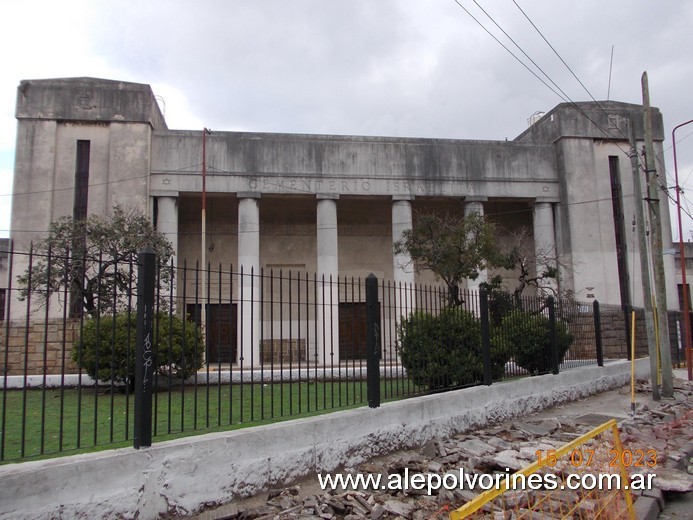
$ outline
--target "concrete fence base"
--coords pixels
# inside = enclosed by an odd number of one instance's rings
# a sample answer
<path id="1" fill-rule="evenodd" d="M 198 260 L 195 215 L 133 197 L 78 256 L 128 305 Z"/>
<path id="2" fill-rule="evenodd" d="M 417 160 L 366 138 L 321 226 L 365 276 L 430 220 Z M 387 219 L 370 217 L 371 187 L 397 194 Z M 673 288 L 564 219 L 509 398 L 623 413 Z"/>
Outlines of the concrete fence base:
<path id="1" fill-rule="evenodd" d="M 269 486 L 281 485 L 316 472 L 332 471 L 343 466 L 352 466 L 375 456 L 490 424 L 535 412 L 553 405 L 623 386 L 630 379 L 630 362 L 618 360 L 603 367 L 584 367 L 565 371 L 557 375 L 545 375 L 388 403 L 377 409 L 361 408 L 314 417 L 157 443 L 149 449 L 139 451 L 127 448 L 41 461 L 0 466 L 0 518 L 126 518 L 153 519 L 164 515 L 191 514 L 210 504 L 221 504 L 254 494 Z M 649 372 L 648 359 L 636 362 L 636 375 L 646 378 Z"/>

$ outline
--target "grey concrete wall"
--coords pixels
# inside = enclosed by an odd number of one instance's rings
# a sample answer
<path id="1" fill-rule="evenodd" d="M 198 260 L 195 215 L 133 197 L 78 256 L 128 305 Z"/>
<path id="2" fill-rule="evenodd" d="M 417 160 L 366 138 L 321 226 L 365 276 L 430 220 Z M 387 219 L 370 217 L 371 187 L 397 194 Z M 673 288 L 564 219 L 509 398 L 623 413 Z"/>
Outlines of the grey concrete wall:
<path id="1" fill-rule="evenodd" d="M 628 140 L 629 130 L 629 124 L 633 125 L 637 139 L 644 140 L 644 125 L 641 105 L 612 101 L 601 101 L 599 102 L 581 102 L 577 104 L 579 111 L 575 104 L 561 103 L 550 111 L 516 138 L 515 142 L 549 143 L 561 137 L 581 137 L 595 139 L 609 139 Z M 664 139 L 663 117 L 658 108 L 652 107 L 653 129 L 653 139 L 660 141 Z"/>
<path id="2" fill-rule="evenodd" d="M 40 119 L 77 121 L 81 120 L 104 121 L 137 122 L 147 123 L 156 128 L 166 128 L 166 124 L 149 85 L 143 84 L 84 77 L 85 78 L 71 78 L 21 81 L 17 91 L 16 118 L 21 119 Z"/>
<path id="3" fill-rule="evenodd" d="M 579 139 L 562 139 L 558 144 L 566 174 L 565 190 L 561 195 L 562 202 L 567 210 L 573 269 L 574 292 L 579 300 L 586 300 L 588 293 L 601 302 L 615 303 L 620 302 L 610 178 L 608 164 L 608 154 L 591 140 Z M 592 172 L 589 177 L 583 172 Z M 612 155 L 616 153 L 615 149 L 610 151 Z"/>
<path id="4" fill-rule="evenodd" d="M 551 144 L 428 139 L 217 132 L 207 138 L 207 191 L 212 192 L 258 191 L 264 193 L 308 194 L 331 193 L 346 195 L 403 195 L 464 196 L 469 195 L 534 197 L 539 196 L 557 196 L 554 153 Z M 172 189 L 182 192 L 201 192 L 201 173 L 202 141 L 200 132 L 184 131 L 160 131 L 153 134 L 151 191 Z"/>
<path id="5" fill-rule="evenodd" d="M 487 207 L 505 203 L 530 205 L 536 200 L 555 203 L 557 247 L 574 268 L 564 274 L 566 288 L 574 288 L 579 298 L 591 293 L 602 302 L 619 303 L 607 156 L 620 153 L 626 217 L 632 209 L 628 202 L 628 161 L 620 148 L 626 148 L 629 120 L 635 127 L 637 138 L 643 137 L 641 106 L 615 102 L 578 103 L 584 114 L 562 103 L 513 141 L 491 141 L 229 132 L 215 132 L 207 138 L 207 192 L 232 202 L 219 210 L 211 209 L 208 229 L 216 248 L 207 259 L 227 265 L 236 261 L 237 250 L 235 193 L 249 191 L 271 196 L 312 198 L 321 193 L 341 196 L 339 207 L 349 197 L 367 197 L 386 206 L 378 218 L 371 210 L 368 222 L 349 223 L 340 212 L 340 273 L 360 275 L 372 271 L 384 277 L 392 277 L 391 234 L 383 230 L 391 224 L 389 198 L 402 196 L 461 204 L 465 197 L 488 197 Z M 179 258 L 193 262 L 199 247 L 199 222 L 188 220 L 201 191 L 202 131 L 168 131 L 149 85 L 88 78 L 25 80 L 18 87 L 16 112 L 18 124 L 12 222 L 12 234 L 17 250 L 22 250 L 57 217 L 72 214 L 76 140 L 91 140 L 89 213 L 107 213 L 116 202 L 151 213 L 153 196 L 179 197 Z M 275 227 L 275 234 L 261 233 L 261 258 L 265 265 L 301 265 L 313 272 L 315 238 L 307 233 L 279 236 L 287 211 L 260 224 Z M 663 134 L 662 115 L 654 108 L 656 151 L 661 156 Z M 667 203 L 662 205 L 666 249 L 671 245 Z M 669 308 L 677 308 L 674 282 L 668 284 Z M 664 258 L 668 275 L 673 279 L 673 256 Z M 27 265 L 18 260 L 13 271 L 20 275 Z M 271 206 L 261 201 L 261 220 Z M 634 303 L 639 306 L 641 292 L 636 284 Z M 304 231 L 312 226 L 312 220 L 299 223 Z M 366 232 L 355 232 L 353 225 L 371 228 Z M 637 254 L 631 273 L 636 276 L 639 260 Z M 418 281 L 432 281 L 433 277 L 425 274 Z M 373 253 L 367 258 L 359 253 L 364 250 Z"/>
<path id="6" fill-rule="evenodd" d="M 220 504 L 254 494 L 270 485 L 280 485 L 317 471 L 333 471 L 403 447 L 419 445 L 434 437 L 447 436 L 491 423 L 534 412 L 553 405 L 624 385 L 630 378 L 629 362 L 616 362 L 605 367 L 587 367 L 566 371 L 557 376 L 549 375 L 388 403 L 377 409 L 362 408 L 315 417 L 159 443 L 146 450 L 136 451 L 129 448 L 0 467 L 0 518 L 157 518 L 161 515 L 191 513 L 210 503 Z M 648 373 L 647 359 L 637 363 L 638 377 Z"/>
<path id="7" fill-rule="evenodd" d="M 86 78 L 22 81 L 17 92 L 16 116 L 18 120 L 11 227 L 16 252 L 27 251 L 31 242 L 41 237 L 56 218 L 73 215 L 77 140 L 88 140 L 90 144 L 88 214 L 109 214 L 115 204 L 149 213 L 149 184 L 152 128 L 167 128 L 149 85 Z M 18 255 L 14 257 L 13 273 L 20 276 L 27 268 L 27 258 Z M 12 316 L 16 318 L 24 314 L 21 306 L 13 305 Z M 55 313 L 61 312 L 56 305 Z"/>
<path id="8" fill-rule="evenodd" d="M 71 216 L 73 212 L 77 140 L 90 140 L 88 213 L 108 214 L 115 203 L 147 213 L 150 142 L 149 134 L 151 130 L 147 125 L 136 123 L 84 123 L 31 120 L 20 120 L 18 127 L 19 138 L 16 152 L 12 217 L 12 237 L 15 241 L 15 249 L 21 251 L 26 250 L 30 241 L 46 231 L 53 220 L 63 216 Z"/>

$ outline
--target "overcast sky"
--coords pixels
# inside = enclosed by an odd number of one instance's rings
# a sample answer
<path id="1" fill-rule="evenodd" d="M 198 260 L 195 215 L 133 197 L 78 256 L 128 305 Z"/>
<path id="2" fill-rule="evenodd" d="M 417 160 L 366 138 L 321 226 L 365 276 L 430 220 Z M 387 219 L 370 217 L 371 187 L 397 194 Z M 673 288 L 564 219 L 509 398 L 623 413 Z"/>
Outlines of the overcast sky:
<path id="1" fill-rule="evenodd" d="M 11 182 L 14 159 L 16 87 L 22 79 L 87 76 L 146 83 L 164 99 L 168 128 L 233 130 L 479 139 L 513 139 L 527 127 L 527 119 L 536 111 L 547 111 L 562 101 L 507 52 L 453 0 L 43 0 L 4 0 L 0 5 L 0 45 L 3 50 L 0 99 L 0 236 L 8 236 Z M 693 2 L 669 0 L 659 2 L 640 0 L 476 0 L 458 1 L 531 68 L 529 61 L 478 6 L 490 15 L 573 101 L 607 99 L 641 104 L 641 72 L 648 71 L 652 104 L 662 110 L 665 120 L 667 173 L 673 186 L 674 168 L 671 152 L 671 129 L 693 118 L 692 88 L 693 84 Z M 693 124 L 677 131 L 680 182 L 692 191 L 684 193 L 688 210 L 693 212 L 693 136 Z M 518 8 L 518 4 L 590 92 L 586 92 Z M 686 230 L 693 229 L 693 221 L 684 214 Z M 613 45 L 613 66 L 609 91 L 609 70 Z"/>

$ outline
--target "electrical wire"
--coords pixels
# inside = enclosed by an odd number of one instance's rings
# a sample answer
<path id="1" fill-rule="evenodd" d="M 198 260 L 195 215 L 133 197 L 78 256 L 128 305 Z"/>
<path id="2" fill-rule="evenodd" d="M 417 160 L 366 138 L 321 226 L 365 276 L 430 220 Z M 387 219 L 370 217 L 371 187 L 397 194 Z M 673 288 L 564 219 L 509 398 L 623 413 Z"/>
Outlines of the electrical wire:
<path id="1" fill-rule="evenodd" d="M 560 202 L 554 203 L 558 207 L 581 206 L 583 205 L 602 203 L 612 201 L 612 197 L 608 197 L 570 202 Z M 502 211 L 487 212 L 486 215 L 490 217 L 500 217 L 531 213 L 532 209 L 531 207 L 521 208 L 521 209 Z M 12 230 L 0 229 L 0 231 L 9 231 L 29 233 L 41 233 L 46 231 L 44 230 L 14 229 Z M 200 232 L 184 232 L 178 234 L 181 235 L 191 236 L 200 235 Z M 623 194 L 621 198 L 628 199 L 632 199 L 635 194 Z M 320 229 L 339 229 L 339 227 L 334 227 L 328 226 Z M 406 222 L 400 222 L 394 224 L 406 224 Z M 314 195 L 314 191 L 308 194 Z"/>
<path id="2" fill-rule="evenodd" d="M 1 192 L 0 197 L 11 197 L 16 196 L 40 194 L 67 191 L 74 191 L 75 187 L 72 186 L 61 188 L 57 188 L 42 190 L 35 190 L 22 192 L 2 193 Z M 151 177 L 151 173 L 132 177 L 88 184 L 88 188 L 111 185 L 129 181 L 142 179 Z M 201 165 L 201 164 L 184 167 L 169 171 L 166 173 L 177 173 L 184 172 Z"/>
<path id="3" fill-rule="evenodd" d="M 560 94 L 540 77 L 523 61 L 516 55 L 494 35 L 468 10 L 457 0 L 453 1 L 515 59 L 548 88 L 562 100 L 574 108 L 606 136 L 613 138 L 611 134 L 595 121 L 575 102 L 564 91 L 494 19 L 489 13 L 480 6 L 476 0 L 473 1 L 477 6 L 491 21 L 522 53 L 561 93 Z M 515 5 L 587 93 L 599 109 L 608 117 L 608 114 L 550 42 L 517 2 L 513 0 Z M 74 190 L 74 187 L 59 188 L 4 194 L 0 194 L 1 197 L 48 193 L 62 191 Z M 131 181 L 150 177 L 150 174 L 127 178 L 89 184 L 90 188 Z M 279 187 L 284 189 L 288 188 L 300 193 L 313 194 L 313 191 L 269 182 L 270 186 Z M 164 172 L 171 174 L 185 172 L 201 166 L 201 162 L 196 164 Z M 605 201 L 611 198 L 590 200 L 563 204 L 571 205 Z M 667 195 L 669 199 L 675 202 L 666 185 L 658 179 L 661 188 Z M 208 165 L 208 168 L 218 173 L 237 174 L 240 172 L 228 172 Z M 629 153 L 618 144 L 614 143 L 627 157 Z M 678 141 L 680 142 L 693 134 L 691 132 Z M 690 211 L 685 211 L 688 217 L 693 218 Z M 625 137 L 620 128 L 616 127 L 620 134 Z M 38 232 L 27 230 L 15 230 L 23 232 Z M 252 180 L 258 181 L 258 178 L 251 177 Z M 267 184 L 267 180 L 263 178 L 263 183 Z M 641 170 L 645 171 L 644 167 L 640 165 Z M 665 174 L 669 175 L 664 167 Z"/>
<path id="4" fill-rule="evenodd" d="M 454 2 L 498 43 L 512 56 L 561 99 L 572 107 L 592 123 L 597 129 L 603 133 L 605 137 L 612 139 L 614 138 L 612 134 L 603 128 L 600 124 L 595 121 L 574 101 L 567 95 L 567 99 L 559 94 L 536 74 L 536 73 L 513 53 L 494 35 L 467 9 L 461 4 L 459 0 L 454 0 Z M 598 108 L 606 114 L 601 106 L 597 103 Z M 627 156 L 627 152 L 621 148 L 621 151 Z M 495 24 L 496 23 L 491 16 L 487 14 Z M 623 132 L 618 128 L 617 129 L 623 136 Z"/>
<path id="5" fill-rule="evenodd" d="M 483 29 L 517 61 L 524 67 L 542 83 L 561 99 L 565 102 L 568 102 L 562 95 L 557 92 L 540 77 L 524 62 L 518 57 L 494 35 L 461 4 L 460 4 L 459 0 L 454 0 L 457 5 L 462 9 Z"/>
<path id="6" fill-rule="evenodd" d="M 535 62 L 513 38 L 496 22 L 494 18 L 489 15 L 487 11 L 483 9 L 477 0 L 473 0 L 475 4 L 489 19 L 522 53 L 563 95 L 562 99 L 567 102 L 569 98 L 568 94 L 563 91 L 559 85 Z"/>
<path id="7" fill-rule="evenodd" d="M 517 0 L 512 0 L 514 4 L 550 48 L 590 97 L 596 104 L 599 109 L 608 117 L 608 114 L 573 70 L 549 41 L 538 27 L 531 19 L 518 3 Z M 670 173 L 662 163 L 661 167 L 668 181 L 673 181 L 672 177 Z M 616 130 L 625 138 L 626 136 L 618 126 L 616 126 Z M 693 130 L 683 138 L 679 140 L 679 142 L 693 134 Z M 656 159 L 662 159 L 664 150 L 663 150 L 662 154 L 657 154 Z M 666 149 L 667 150 L 672 148 L 673 144 Z M 669 193 L 667 192 L 670 199 L 673 200 Z"/>
<path id="8" fill-rule="evenodd" d="M 567 102 L 606 136 L 612 138 L 614 137 L 595 121 L 557 85 L 515 41 L 478 3 L 476 0 L 473 0 L 477 6 L 521 51 L 548 78 L 568 98 Z M 578 82 L 585 90 L 601 112 L 608 117 L 609 115 L 591 93 L 567 63 L 520 6 L 515 0 L 512 1 L 560 60 Z M 496 41 L 517 60 L 521 63 L 537 77 L 535 73 L 494 36 L 491 32 L 472 15 L 470 11 L 460 4 L 459 0 L 454 0 L 457 5 L 461 8 Z M 675 201 L 669 192 L 665 183 L 663 186 L 659 178 L 658 182 L 665 192 L 670 200 Z M 616 142 L 615 144 L 625 156 L 629 156 L 629 152 Z M 625 138 L 626 136 L 620 128 L 616 126 L 616 130 Z M 670 177 L 670 173 L 663 167 L 666 178 Z M 557 93 L 543 81 L 542 81 L 552 92 Z M 645 173 L 645 168 L 640 164 L 640 169 Z M 693 219 L 689 212 L 687 215 Z"/>

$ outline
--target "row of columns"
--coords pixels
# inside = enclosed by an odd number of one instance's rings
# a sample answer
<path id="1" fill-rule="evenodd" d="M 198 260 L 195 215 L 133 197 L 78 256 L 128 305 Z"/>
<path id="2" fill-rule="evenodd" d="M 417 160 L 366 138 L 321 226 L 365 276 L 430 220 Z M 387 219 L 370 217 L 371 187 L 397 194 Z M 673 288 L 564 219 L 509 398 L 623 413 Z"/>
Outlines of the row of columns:
<path id="1" fill-rule="evenodd" d="M 327 282 L 318 291 L 317 309 L 322 309 L 318 321 L 317 355 L 320 363 L 339 362 L 339 327 L 338 314 L 339 296 L 337 282 L 339 274 L 338 254 L 337 201 L 340 195 L 326 194 L 317 194 L 317 277 Z M 260 273 L 260 237 L 259 192 L 238 192 L 238 267 L 246 275 Z M 260 281 L 258 276 L 243 276 L 239 297 L 239 312 L 238 343 L 241 354 L 248 364 L 251 358 L 259 361 L 260 353 Z M 543 252 L 555 249 L 553 206 L 552 202 L 536 201 L 533 208 L 533 220 L 535 247 L 538 256 Z M 177 197 L 158 197 L 157 229 L 172 242 L 174 253 L 174 266 L 177 262 L 178 236 Z M 401 238 L 404 231 L 413 227 L 412 204 L 413 196 L 392 197 L 392 235 L 393 243 Z M 393 276 L 396 286 L 409 287 L 415 281 L 413 264 L 408 254 L 401 253 L 393 256 Z M 414 306 L 410 290 L 397 291 L 397 314 L 407 316 Z M 483 204 L 487 199 L 483 197 L 466 197 L 464 204 L 465 217 L 473 213 L 484 214 Z M 477 279 L 468 281 L 468 289 L 477 290 L 480 283 L 486 280 L 485 270 Z M 335 284 L 330 291 L 330 280 Z"/>

